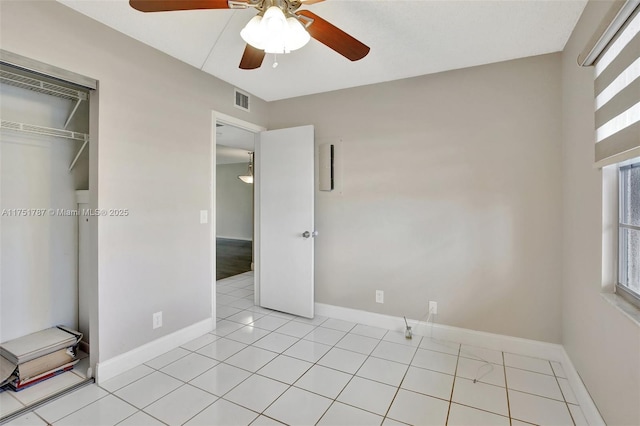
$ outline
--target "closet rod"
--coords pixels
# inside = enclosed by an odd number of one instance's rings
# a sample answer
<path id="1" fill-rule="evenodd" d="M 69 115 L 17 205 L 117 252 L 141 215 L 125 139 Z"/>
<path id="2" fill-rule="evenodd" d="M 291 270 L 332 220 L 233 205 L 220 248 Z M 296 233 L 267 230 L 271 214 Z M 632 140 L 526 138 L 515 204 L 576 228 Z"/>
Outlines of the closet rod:
<path id="1" fill-rule="evenodd" d="M 10 130 L 27 133 L 58 137 L 68 139 L 79 141 L 89 141 L 89 135 L 87 134 L 61 129 L 52 128 L 41 126 L 4 120 L 1 120 L 0 124 L 0 128 Z"/>

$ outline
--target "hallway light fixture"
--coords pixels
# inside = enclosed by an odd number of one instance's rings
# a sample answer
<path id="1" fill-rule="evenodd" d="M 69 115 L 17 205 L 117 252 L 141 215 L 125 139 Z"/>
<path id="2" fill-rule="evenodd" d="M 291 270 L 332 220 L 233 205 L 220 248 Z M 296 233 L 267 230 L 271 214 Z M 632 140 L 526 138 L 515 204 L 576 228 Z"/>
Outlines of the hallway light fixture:
<path id="1" fill-rule="evenodd" d="M 245 175 L 239 175 L 238 178 L 239 179 L 244 182 L 249 184 L 253 184 L 254 182 L 253 169 L 253 152 L 249 152 L 250 160 L 248 167 L 248 173 Z"/>

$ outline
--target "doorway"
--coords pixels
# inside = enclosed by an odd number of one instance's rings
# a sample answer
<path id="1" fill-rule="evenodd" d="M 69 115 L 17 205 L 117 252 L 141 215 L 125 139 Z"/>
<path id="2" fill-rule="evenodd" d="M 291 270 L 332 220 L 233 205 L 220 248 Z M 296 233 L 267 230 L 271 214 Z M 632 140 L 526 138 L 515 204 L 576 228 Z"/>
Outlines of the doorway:
<path id="1" fill-rule="evenodd" d="M 259 132 L 264 131 L 263 127 L 214 111 L 213 116 L 214 130 L 213 134 L 214 154 L 212 163 L 213 175 L 212 179 L 213 185 L 212 209 L 213 215 L 211 240 L 216 283 L 212 286 L 212 305 L 213 317 L 220 320 L 257 303 L 257 279 L 254 275 L 256 234 L 255 221 L 256 211 L 259 207 L 254 201 L 254 184 L 245 182 L 238 177 L 253 174 L 254 170 L 249 171 L 249 165 L 254 159 L 249 157 L 254 151 Z M 239 306 L 229 306 L 229 302 Z"/>
<path id="2" fill-rule="evenodd" d="M 228 125 L 217 123 L 216 128 L 217 137 L 216 152 L 216 280 L 232 277 L 253 270 L 254 205 L 253 164 L 253 133 Z M 236 148 L 237 145 L 248 146 L 251 148 Z"/>

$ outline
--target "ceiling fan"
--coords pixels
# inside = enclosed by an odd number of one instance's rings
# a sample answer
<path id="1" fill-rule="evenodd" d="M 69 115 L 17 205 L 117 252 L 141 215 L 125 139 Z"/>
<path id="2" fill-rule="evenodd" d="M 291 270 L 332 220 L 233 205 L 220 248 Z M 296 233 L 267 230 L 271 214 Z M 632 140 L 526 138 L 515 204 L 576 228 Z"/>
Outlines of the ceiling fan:
<path id="1" fill-rule="evenodd" d="M 317 3 L 324 0 L 130 0 L 131 7 L 142 12 L 154 12 L 205 9 L 240 9 L 253 8 L 258 10 L 258 14 L 250 20 L 241 32 L 241 36 L 247 43 L 239 67 L 246 70 L 260 68 L 266 53 L 288 53 L 303 46 L 313 38 L 352 61 L 360 60 L 369 53 L 370 48 L 340 29 L 308 10 L 298 10 L 302 6 Z"/>

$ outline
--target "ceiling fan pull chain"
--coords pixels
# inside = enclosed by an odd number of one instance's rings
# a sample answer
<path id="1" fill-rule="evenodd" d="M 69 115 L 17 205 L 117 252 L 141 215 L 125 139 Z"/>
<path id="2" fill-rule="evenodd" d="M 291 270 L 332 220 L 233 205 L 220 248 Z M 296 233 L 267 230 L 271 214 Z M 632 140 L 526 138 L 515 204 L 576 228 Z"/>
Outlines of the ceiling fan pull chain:
<path id="1" fill-rule="evenodd" d="M 273 68 L 275 69 L 278 65 L 277 59 L 277 55 L 275 53 L 273 54 L 274 60 L 272 67 Z"/>

